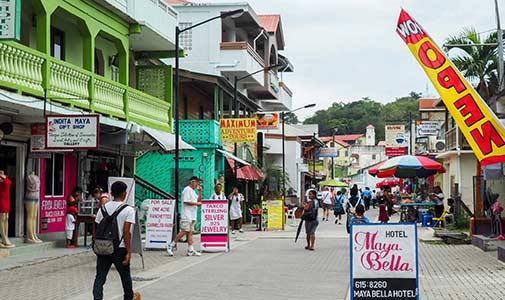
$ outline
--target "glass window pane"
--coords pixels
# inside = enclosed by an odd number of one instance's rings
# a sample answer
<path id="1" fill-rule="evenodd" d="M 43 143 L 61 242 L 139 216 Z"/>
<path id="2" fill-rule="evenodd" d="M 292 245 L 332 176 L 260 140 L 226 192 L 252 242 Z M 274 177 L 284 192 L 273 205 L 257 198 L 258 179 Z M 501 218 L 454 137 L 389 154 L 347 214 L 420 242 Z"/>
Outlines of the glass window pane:
<path id="1" fill-rule="evenodd" d="M 43 173 L 44 171 L 45 185 L 45 194 L 46 196 L 50 196 L 52 195 L 53 177 L 53 161 L 52 157 L 44 159 L 44 168 Z"/>
<path id="2" fill-rule="evenodd" d="M 54 195 L 57 196 L 63 196 L 64 192 L 64 155 L 62 154 L 54 154 L 55 163 L 54 166 L 54 175 L 53 173 L 54 179 Z"/>

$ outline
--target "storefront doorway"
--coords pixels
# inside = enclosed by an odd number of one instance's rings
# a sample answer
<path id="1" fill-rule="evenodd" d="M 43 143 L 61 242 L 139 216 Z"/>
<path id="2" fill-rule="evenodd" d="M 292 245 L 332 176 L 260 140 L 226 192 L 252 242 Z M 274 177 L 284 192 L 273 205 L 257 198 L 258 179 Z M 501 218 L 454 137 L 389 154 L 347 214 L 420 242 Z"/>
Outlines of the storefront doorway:
<path id="1" fill-rule="evenodd" d="M 5 175 L 13 182 L 10 188 L 10 200 L 9 223 L 9 228 L 8 235 L 11 237 L 15 236 L 15 232 L 16 226 L 15 227 L 17 206 L 16 199 L 16 188 L 17 184 L 16 175 L 17 169 L 16 158 L 17 152 L 15 146 L 0 145 L 0 170 L 3 170 Z"/>

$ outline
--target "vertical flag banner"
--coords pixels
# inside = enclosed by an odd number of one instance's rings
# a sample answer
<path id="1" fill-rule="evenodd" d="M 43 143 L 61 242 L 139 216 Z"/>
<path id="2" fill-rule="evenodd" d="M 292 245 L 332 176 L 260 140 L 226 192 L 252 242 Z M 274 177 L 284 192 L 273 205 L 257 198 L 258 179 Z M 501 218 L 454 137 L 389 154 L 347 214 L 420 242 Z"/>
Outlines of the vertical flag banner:
<path id="1" fill-rule="evenodd" d="M 483 166 L 501 162 L 505 162 L 505 129 L 494 113 L 462 75 L 451 61 L 440 49 L 421 26 L 403 9 L 399 17 L 396 31 L 406 44 L 433 84 L 445 105 L 473 150 L 477 158 Z"/>

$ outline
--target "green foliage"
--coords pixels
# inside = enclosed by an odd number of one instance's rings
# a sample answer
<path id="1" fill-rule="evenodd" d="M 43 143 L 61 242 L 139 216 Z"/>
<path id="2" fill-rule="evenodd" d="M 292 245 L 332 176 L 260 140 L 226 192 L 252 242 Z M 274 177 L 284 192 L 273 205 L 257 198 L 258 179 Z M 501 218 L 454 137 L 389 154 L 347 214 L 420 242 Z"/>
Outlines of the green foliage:
<path id="1" fill-rule="evenodd" d="M 385 104 L 375 101 L 367 97 L 361 99 L 350 103 L 335 102 L 327 109 L 318 111 L 311 117 L 305 119 L 304 124 L 318 124 L 320 136 L 332 136 L 332 128 L 338 128 L 338 134 L 350 134 L 365 133 L 366 126 L 370 124 L 375 125 L 376 141 L 384 140 L 385 126 L 387 124 L 402 122 L 407 125 L 410 112 L 413 119 L 419 119 L 419 103 L 418 99 L 421 97 L 421 93 L 411 92 L 409 96 L 398 98 L 393 102 Z"/>

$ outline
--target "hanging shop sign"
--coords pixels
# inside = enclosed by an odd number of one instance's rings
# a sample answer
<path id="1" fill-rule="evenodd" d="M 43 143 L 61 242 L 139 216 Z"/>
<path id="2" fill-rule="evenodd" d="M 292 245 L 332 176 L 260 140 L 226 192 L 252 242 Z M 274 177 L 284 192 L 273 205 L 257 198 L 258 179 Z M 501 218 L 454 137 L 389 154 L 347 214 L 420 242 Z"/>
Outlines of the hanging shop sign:
<path id="1" fill-rule="evenodd" d="M 402 300 L 414 300 L 419 299 L 418 288 L 418 250 L 417 227 L 415 223 L 394 223 L 390 224 L 355 224 L 351 225 L 350 242 L 351 272 L 350 271 L 351 300 L 370 300 L 379 299 Z"/>
<path id="2" fill-rule="evenodd" d="M 405 131 L 405 126 L 403 125 L 385 125 L 385 137 L 386 147 L 405 147 L 408 143 L 408 138 Z"/>
<path id="3" fill-rule="evenodd" d="M 121 181 L 125 183 L 127 186 L 127 193 L 125 201 L 128 205 L 133 206 L 135 206 L 135 181 L 133 178 L 127 177 L 108 177 L 108 190 L 111 191 L 111 187 L 113 183 L 117 181 Z"/>
<path id="4" fill-rule="evenodd" d="M 284 200 L 263 200 L 262 205 L 262 216 L 263 220 L 262 221 L 263 231 L 278 230 L 284 230 Z"/>
<path id="5" fill-rule="evenodd" d="M 333 148 L 318 148 L 320 149 L 316 150 L 316 156 L 321 158 L 330 157 L 338 157 L 339 155 L 339 150 L 341 149 Z"/>
<path id="6" fill-rule="evenodd" d="M 97 149 L 99 146 L 99 115 L 51 115 L 46 117 L 46 149 Z"/>
<path id="7" fill-rule="evenodd" d="M 445 55 L 426 32 L 406 11 L 402 9 L 398 21 L 396 31 L 405 42 L 416 59 L 432 82 L 448 110 L 471 147 L 477 158 L 483 166 L 500 162 L 505 162 L 505 128 L 494 113 L 473 88 L 460 73 L 451 61 Z"/>
<path id="8" fill-rule="evenodd" d="M 438 121 L 420 121 L 417 127 L 417 136 L 424 136 L 422 137 L 431 136 L 438 136 L 441 128 L 441 123 Z"/>
<path id="9" fill-rule="evenodd" d="M 278 129 L 279 127 L 280 114 L 277 112 L 262 112 L 260 113 L 256 113 L 257 127 L 258 130 L 273 129 Z"/>
<path id="10" fill-rule="evenodd" d="M 229 249 L 228 236 L 228 200 L 203 200 L 201 208 L 201 246 L 203 251 L 211 252 L 226 251 Z"/>
<path id="11" fill-rule="evenodd" d="M 13 39 L 20 40 L 21 28 L 21 0 L 0 0 L 0 40 L 11 40 Z"/>
<path id="12" fill-rule="evenodd" d="M 405 155 L 407 154 L 406 147 L 385 147 L 385 155 L 390 157 L 393 156 L 400 156 Z"/>
<path id="13" fill-rule="evenodd" d="M 171 199 L 148 199 L 148 206 L 146 226 L 146 236 L 145 247 L 152 249 L 165 249 L 168 243 L 172 238 L 174 219 L 175 200 Z"/>
<path id="14" fill-rule="evenodd" d="M 233 118 L 229 119 L 220 119 L 220 135 L 222 141 L 235 142 L 256 142 L 256 122 L 257 124 L 256 118 Z"/>

